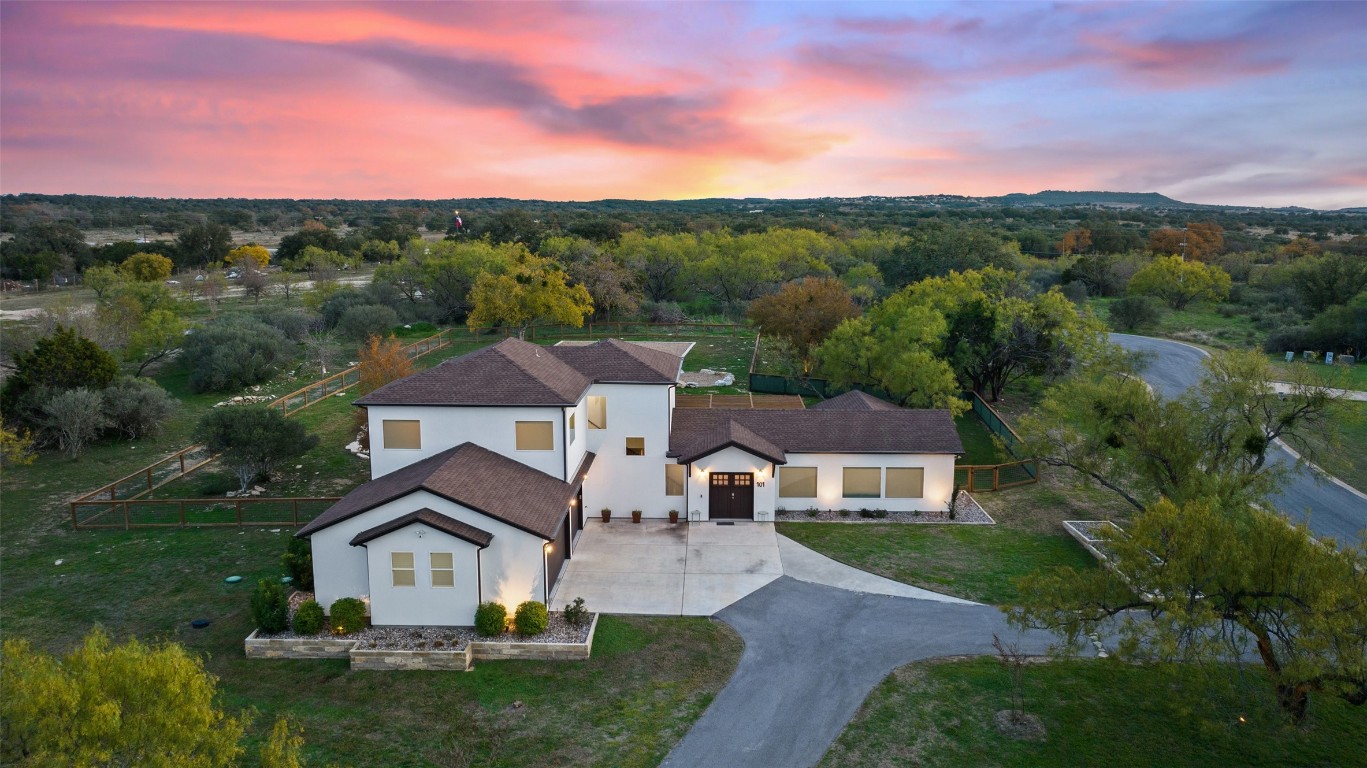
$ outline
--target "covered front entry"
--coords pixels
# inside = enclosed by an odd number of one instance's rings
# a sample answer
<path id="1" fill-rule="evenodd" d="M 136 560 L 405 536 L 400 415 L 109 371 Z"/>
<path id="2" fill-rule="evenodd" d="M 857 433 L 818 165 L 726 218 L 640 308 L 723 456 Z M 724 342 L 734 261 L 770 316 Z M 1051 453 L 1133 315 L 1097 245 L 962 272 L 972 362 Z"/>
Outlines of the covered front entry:
<path id="1" fill-rule="evenodd" d="M 710 472 L 709 518 L 713 520 L 724 519 L 733 519 L 754 520 L 754 481 L 752 473 Z"/>

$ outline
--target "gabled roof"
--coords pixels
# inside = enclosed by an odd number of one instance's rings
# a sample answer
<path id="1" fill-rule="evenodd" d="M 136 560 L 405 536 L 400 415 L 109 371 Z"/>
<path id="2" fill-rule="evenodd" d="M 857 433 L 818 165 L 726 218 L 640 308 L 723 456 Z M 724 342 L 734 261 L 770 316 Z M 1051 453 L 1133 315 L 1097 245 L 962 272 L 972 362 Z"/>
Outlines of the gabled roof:
<path id="1" fill-rule="evenodd" d="M 404 405 L 495 406 L 568 406 L 577 403 L 591 383 L 673 384 L 677 379 L 683 358 L 664 351 L 614 339 L 605 340 L 583 346 L 546 347 L 510 337 L 491 346 L 463 355 L 389 384 L 354 401 L 357 406 Z"/>
<path id="2" fill-rule="evenodd" d="M 564 406 L 576 404 L 590 383 L 589 379 L 551 353 L 549 348 L 512 338 L 508 338 L 493 345 L 450 360 L 382 387 L 356 400 L 355 405 L 452 405 L 513 406 L 522 405 Z"/>
<path id="3" fill-rule="evenodd" d="M 817 409 L 798 410 L 676 409 L 672 412 L 672 427 L 668 455 L 681 463 L 688 463 L 732 444 L 776 463 L 784 463 L 787 453 L 891 453 L 962 454 L 963 446 L 948 410 L 894 408 L 890 410 L 851 410 Z"/>
<path id="4" fill-rule="evenodd" d="M 482 548 L 488 547 L 493 538 L 493 534 L 435 511 L 429 508 L 423 508 L 386 522 L 357 534 L 349 543 L 353 546 L 364 545 L 370 541 L 413 524 L 422 524 L 468 542 Z"/>
<path id="5" fill-rule="evenodd" d="M 682 363 L 682 358 L 665 351 L 615 339 L 607 339 L 587 345 L 559 346 L 548 347 L 550 352 L 595 383 L 652 383 L 671 384 L 676 382 Z"/>
<path id="6" fill-rule="evenodd" d="M 569 501 L 577 491 L 595 454 L 587 454 L 572 482 L 568 483 L 514 460 L 467 442 L 360 485 L 296 533 L 297 537 L 306 537 L 322 529 L 418 491 L 423 490 L 548 540 L 553 538 L 565 516 Z"/>
<path id="7" fill-rule="evenodd" d="M 892 411 L 899 410 L 899 407 L 891 403 L 858 390 L 851 390 L 838 396 L 819 402 L 809 407 L 814 410 L 863 411 Z"/>

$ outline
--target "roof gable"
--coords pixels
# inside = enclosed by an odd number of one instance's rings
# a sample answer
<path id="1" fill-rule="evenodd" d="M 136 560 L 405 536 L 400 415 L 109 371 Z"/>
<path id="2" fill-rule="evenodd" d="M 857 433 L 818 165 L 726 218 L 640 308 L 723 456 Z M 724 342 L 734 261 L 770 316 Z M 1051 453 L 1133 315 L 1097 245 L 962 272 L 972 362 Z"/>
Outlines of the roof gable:
<path id="1" fill-rule="evenodd" d="M 676 382 L 682 363 L 682 358 L 665 351 L 615 339 L 607 339 L 587 345 L 577 346 L 554 346 L 546 349 L 595 383 L 648 383 L 671 384 Z"/>
<path id="2" fill-rule="evenodd" d="M 564 406 L 576 404 L 590 383 L 588 378 L 549 352 L 548 348 L 511 337 L 496 344 L 447 361 L 384 386 L 356 400 L 355 405 L 445 405 L 510 406 L 525 405 Z"/>
<path id="3" fill-rule="evenodd" d="M 350 541 L 351 546 L 360 546 L 385 535 L 415 524 L 421 524 L 468 542 L 482 549 L 488 546 L 493 540 L 493 534 L 425 507 L 418 510 L 388 521 L 359 533 Z"/>
<path id="4" fill-rule="evenodd" d="M 812 410 L 865 411 L 891 411 L 902 410 L 894 404 L 859 390 L 850 390 L 838 396 L 822 401 L 811 406 Z"/>

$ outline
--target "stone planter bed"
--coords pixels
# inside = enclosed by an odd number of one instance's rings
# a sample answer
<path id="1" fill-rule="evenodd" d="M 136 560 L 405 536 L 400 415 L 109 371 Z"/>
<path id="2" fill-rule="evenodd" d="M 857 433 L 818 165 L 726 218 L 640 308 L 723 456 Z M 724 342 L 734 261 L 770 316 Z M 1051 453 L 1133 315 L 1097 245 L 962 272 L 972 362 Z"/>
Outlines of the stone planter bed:
<path id="1" fill-rule="evenodd" d="M 831 511 L 821 510 L 780 510 L 776 512 L 775 522 L 828 522 L 851 523 L 896 523 L 993 525 L 996 521 L 965 491 L 960 491 L 958 515 L 952 521 L 945 512 L 891 512 L 876 509 Z"/>
<path id="2" fill-rule="evenodd" d="M 562 612 L 549 613 L 547 630 L 530 638 L 509 634 L 496 638 L 484 638 L 471 627 L 368 627 L 344 638 L 326 634 L 303 636 L 288 632 L 265 636 L 254 630 L 243 643 L 248 658 L 274 658 L 279 659 L 350 658 L 352 669 L 388 669 L 468 670 L 475 659 L 566 660 L 589 659 L 598 613 L 583 627 L 574 627 L 565 620 Z M 295 608 L 312 594 L 297 592 L 290 598 L 291 620 Z"/>
<path id="3" fill-rule="evenodd" d="M 1104 529 L 1112 529 L 1123 534 L 1123 530 L 1110 521 L 1063 521 L 1064 529 L 1098 560 L 1108 564 L 1110 559 L 1108 542 L 1101 537 L 1100 532 Z"/>

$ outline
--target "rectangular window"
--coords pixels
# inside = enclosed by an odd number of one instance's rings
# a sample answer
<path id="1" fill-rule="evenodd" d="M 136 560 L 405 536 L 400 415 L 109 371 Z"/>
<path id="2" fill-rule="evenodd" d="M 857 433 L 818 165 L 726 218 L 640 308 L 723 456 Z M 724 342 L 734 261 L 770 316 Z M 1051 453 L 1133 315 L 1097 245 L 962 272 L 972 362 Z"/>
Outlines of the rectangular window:
<path id="1" fill-rule="evenodd" d="M 817 494 L 817 467 L 807 467 L 784 466 L 779 469 L 779 496 L 787 498 L 815 498 Z"/>
<path id="2" fill-rule="evenodd" d="M 645 442 L 643 437 L 627 437 L 625 442 L 626 448 L 625 452 L 627 456 L 645 456 Z"/>
<path id="3" fill-rule="evenodd" d="M 515 425 L 516 429 L 516 449 L 520 451 L 548 451 L 553 450 L 553 423 L 549 421 L 517 421 Z"/>
<path id="4" fill-rule="evenodd" d="M 881 494 L 881 468 L 875 467 L 846 467 L 843 471 L 843 497 L 848 498 L 879 498 Z"/>
<path id="5" fill-rule="evenodd" d="M 924 468 L 895 468 L 889 467 L 887 471 L 886 486 L 886 497 L 891 498 L 923 498 Z"/>
<path id="6" fill-rule="evenodd" d="M 415 587 L 415 577 L 414 556 L 413 552 L 391 552 L 391 559 L 392 581 L 394 587 Z"/>
<path id="7" fill-rule="evenodd" d="M 682 496 L 684 493 L 684 488 L 685 466 L 680 464 L 667 464 L 665 467 L 665 492 L 666 496 Z"/>
<path id="8" fill-rule="evenodd" d="M 384 449 L 421 449 L 420 420 L 382 420 L 383 444 Z"/>
<path id="9" fill-rule="evenodd" d="M 589 396 L 587 399 L 587 414 L 588 428 L 592 430 L 599 430 L 607 428 L 607 398 L 604 396 Z"/>
<path id="10" fill-rule="evenodd" d="M 568 430 L 567 445 L 574 443 L 576 435 L 576 415 L 578 414 L 571 413 L 568 418 Z"/>
<path id="11" fill-rule="evenodd" d="M 435 588 L 440 587 L 454 587 L 454 570 L 453 553 L 445 552 L 431 552 L 430 556 L 431 586 Z"/>

